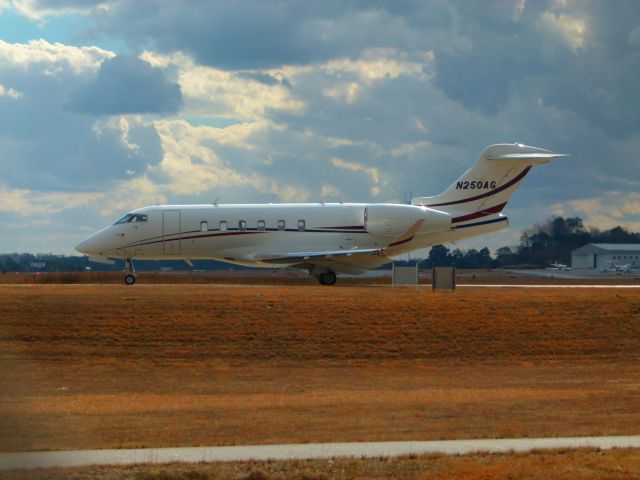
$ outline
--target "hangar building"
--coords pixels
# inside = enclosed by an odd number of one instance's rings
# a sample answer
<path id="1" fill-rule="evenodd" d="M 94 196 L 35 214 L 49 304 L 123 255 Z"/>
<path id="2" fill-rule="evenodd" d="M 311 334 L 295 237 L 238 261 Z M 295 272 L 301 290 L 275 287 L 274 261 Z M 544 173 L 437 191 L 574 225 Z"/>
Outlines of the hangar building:
<path id="1" fill-rule="evenodd" d="M 640 244 L 623 244 L 591 243 L 572 251 L 572 269 L 601 269 L 611 267 L 611 262 L 621 265 L 629 264 L 634 268 L 640 267 Z"/>

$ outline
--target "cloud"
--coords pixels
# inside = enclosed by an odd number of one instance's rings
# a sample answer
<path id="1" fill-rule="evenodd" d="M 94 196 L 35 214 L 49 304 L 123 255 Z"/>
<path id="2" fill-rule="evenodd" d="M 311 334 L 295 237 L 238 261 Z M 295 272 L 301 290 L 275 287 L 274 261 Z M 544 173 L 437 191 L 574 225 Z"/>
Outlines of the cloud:
<path id="1" fill-rule="evenodd" d="M 350 162 L 337 158 L 332 158 L 331 163 L 337 168 L 353 172 L 363 173 L 369 176 L 372 184 L 370 192 L 370 195 L 374 197 L 378 196 L 382 192 L 381 187 L 385 186 L 387 182 L 381 180 L 381 174 L 379 168 L 367 167 L 355 162 Z M 322 190 L 326 190 L 324 186 Z"/>
<path id="2" fill-rule="evenodd" d="M 635 192 L 607 191 L 595 197 L 572 200 L 552 206 L 555 214 L 562 216 L 578 216 L 582 218 L 586 226 L 593 226 L 603 229 L 608 229 L 622 225 L 626 228 L 633 231 L 640 231 L 640 194 Z"/>
<path id="3" fill-rule="evenodd" d="M 81 86 L 72 92 L 67 103 L 67 108 L 73 112 L 89 114 L 110 115 L 152 113 L 161 114 L 174 113 L 178 111 L 182 103 L 182 96 L 179 85 L 166 79 L 161 69 L 152 67 L 149 63 L 136 57 L 120 55 L 103 61 L 97 73 L 96 78 Z"/>
<path id="4" fill-rule="evenodd" d="M 313 4 L 300 5 L 287 2 L 266 2 L 255 0 L 240 0 L 232 2 L 201 2 L 185 4 L 178 2 L 154 2 L 153 7 L 146 3 L 127 1 L 118 2 L 101 11 L 97 11 L 95 17 L 101 30 L 109 34 L 124 37 L 137 44 L 151 44 L 155 50 L 166 52 L 183 51 L 191 53 L 199 63 L 230 70 L 265 68 L 290 63 L 303 63 L 312 58 L 327 58 L 330 50 L 334 50 L 337 39 L 331 38 L 336 21 L 335 14 L 339 6 L 336 1 L 324 2 L 322 6 Z"/>
<path id="5" fill-rule="evenodd" d="M 95 47 L 75 47 L 38 40 L 23 44 L 0 41 L 0 75 L 5 94 L 0 99 L 2 106 L 0 113 L 0 149 L 3 159 L 0 163 L 0 177 L 13 188 L 45 191 L 86 191 L 108 186 L 112 181 L 127 178 L 126 170 L 145 172 L 148 165 L 159 162 L 162 157 L 159 138 L 152 125 L 139 117 L 129 117 L 113 120 L 107 119 L 103 116 L 79 115 L 68 111 L 63 103 L 75 91 L 76 85 L 91 82 L 104 60 L 112 58 L 115 54 Z"/>
<path id="6" fill-rule="evenodd" d="M 176 194 L 198 194 L 206 192 L 219 186 L 228 186 L 247 184 L 251 182 L 250 176 L 242 174 L 226 165 L 217 154 L 214 148 L 207 146 L 206 141 L 219 139 L 217 129 L 208 127 L 195 127 L 182 120 L 156 122 L 156 128 L 162 142 L 163 152 L 162 160 L 154 172 L 163 174 L 167 181 L 172 192 Z"/>
<path id="7" fill-rule="evenodd" d="M 93 8 L 100 7 L 105 7 L 109 2 L 109 0 L 14 0 L 5 3 L 12 5 L 15 10 L 26 17 L 33 20 L 42 20 L 49 16 L 73 13 L 89 13 Z"/>
<path id="8" fill-rule="evenodd" d="M 146 51 L 141 55 L 142 59 L 157 67 L 177 69 L 177 79 L 184 97 L 184 115 L 207 117 L 219 117 L 244 120 L 255 120 L 263 117 L 268 109 L 275 109 L 296 112 L 304 108 L 304 102 L 294 97 L 287 79 L 281 72 L 242 72 L 236 73 L 224 71 L 216 68 L 198 65 L 192 57 L 179 53 L 164 55 Z M 265 78 L 271 78 L 276 81 L 265 81 Z"/>
<path id="9" fill-rule="evenodd" d="M 10 99 L 14 100 L 18 100 L 22 97 L 22 93 L 18 91 L 11 88 L 4 87 L 1 83 L 0 85 L 0 97 L 5 96 Z"/>
<path id="10" fill-rule="evenodd" d="M 8 43 L 0 38 L 0 68 L 4 69 L 8 67 L 19 68 L 25 71 L 32 69 L 53 77 L 58 76 L 64 73 L 81 74 L 87 71 L 94 71 L 98 69 L 103 60 L 114 57 L 114 53 L 94 46 L 86 47 L 78 47 L 56 43 L 50 43 L 45 40 L 32 40 L 25 44 L 17 43 Z"/>
<path id="11" fill-rule="evenodd" d="M 104 198 L 104 194 L 100 192 L 73 193 L 69 192 L 51 192 L 43 193 L 26 189 L 18 189 L 0 185 L 0 213 L 10 213 L 24 217 L 42 215 L 43 212 L 50 214 L 58 213 L 64 210 L 88 205 Z"/>
<path id="12" fill-rule="evenodd" d="M 640 47 L 640 25 L 636 25 L 630 32 L 628 37 L 628 41 L 629 45 L 636 47 Z"/>
<path id="13" fill-rule="evenodd" d="M 574 17 L 567 14 L 555 14 L 552 12 L 548 11 L 541 14 L 541 21 L 553 34 L 557 35 L 564 40 L 569 48 L 575 53 L 584 48 L 587 40 L 588 27 L 587 20 Z"/>

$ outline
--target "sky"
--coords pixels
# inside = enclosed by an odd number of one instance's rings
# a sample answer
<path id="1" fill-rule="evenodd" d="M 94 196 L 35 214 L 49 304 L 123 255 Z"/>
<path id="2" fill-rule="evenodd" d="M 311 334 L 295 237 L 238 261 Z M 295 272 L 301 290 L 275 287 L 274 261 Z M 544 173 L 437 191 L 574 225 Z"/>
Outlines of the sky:
<path id="1" fill-rule="evenodd" d="M 72 254 L 78 241 L 137 207 L 162 203 L 242 203 L 285 202 L 403 202 L 409 196 L 437 195 L 464 172 L 483 148 L 491 144 L 518 142 L 571 155 L 533 169 L 504 211 L 510 219 L 510 229 L 458 243 L 457 248 L 476 248 L 518 244 L 521 231 L 554 215 L 582 217 L 587 225 L 604 229 L 619 225 L 640 232 L 640 1 L 511 0 L 461 1 L 238 0 L 185 2 L 174 0 L 0 0 L 0 251 Z"/>

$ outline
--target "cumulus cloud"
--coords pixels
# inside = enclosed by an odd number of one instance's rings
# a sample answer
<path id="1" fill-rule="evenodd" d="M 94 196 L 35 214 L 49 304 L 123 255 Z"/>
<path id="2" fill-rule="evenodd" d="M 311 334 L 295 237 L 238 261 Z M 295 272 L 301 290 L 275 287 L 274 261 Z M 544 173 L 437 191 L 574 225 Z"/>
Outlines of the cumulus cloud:
<path id="1" fill-rule="evenodd" d="M 640 25 L 636 25 L 630 32 L 628 38 L 628 43 L 633 46 L 636 47 L 640 47 Z"/>
<path id="2" fill-rule="evenodd" d="M 541 20 L 544 25 L 550 29 L 551 33 L 557 35 L 566 42 L 567 46 L 576 54 L 580 48 L 584 48 L 587 40 L 588 25 L 585 19 L 574 17 L 567 14 L 559 14 L 557 15 L 550 11 L 546 11 L 541 16 Z"/>
<path id="3" fill-rule="evenodd" d="M 42 20 L 49 16 L 66 14 L 71 13 L 87 13 L 97 7 L 105 7 L 109 2 L 109 0 L 12 0 L 5 3 L 12 6 L 17 11 L 28 18 L 35 20 Z"/>
<path id="4" fill-rule="evenodd" d="M 144 172 L 149 164 L 157 163 L 161 159 L 160 140 L 153 126 L 141 118 L 129 117 L 122 121 L 104 121 L 103 117 L 75 114 L 64 108 L 64 101 L 75 91 L 76 85 L 90 83 L 100 68 L 101 62 L 112 58 L 114 53 L 95 47 L 78 47 L 51 43 L 41 40 L 23 44 L 0 41 L 0 77 L 5 95 L 0 97 L 3 106 L 0 116 L 0 146 L 3 156 L 0 166 L 0 176 L 14 188 L 47 191 L 75 191 L 92 189 L 126 177 L 126 170 Z M 133 144 L 139 145 L 137 149 L 131 149 Z"/>
<path id="5" fill-rule="evenodd" d="M 146 51 L 141 55 L 142 59 L 157 67 L 177 69 L 177 77 L 185 102 L 184 108 L 185 114 L 206 117 L 219 117 L 246 120 L 255 120 L 263 117 L 268 109 L 286 110 L 292 112 L 300 111 L 305 104 L 293 96 L 287 78 L 280 72 L 230 72 L 197 64 L 192 57 L 179 53 L 164 55 Z M 271 78 L 276 81 L 265 81 L 266 78 Z"/>
<path id="6" fill-rule="evenodd" d="M 215 140 L 218 136 L 215 128 L 205 127 L 195 127 L 186 122 L 177 120 L 156 122 L 156 128 L 161 138 L 164 155 L 156 171 L 166 176 L 171 189 L 175 194 L 199 194 L 222 185 L 240 185 L 250 183 L 252 179 L 227 166 L 219 157 L 214 149 L 207 146 L 207 140 Z"/>
<path id="7" fill-rule="evenodd" d="M 152 7 L 148 2 L 120 1 L 97 13 L 95 17 L 101 30 L 110 34 L 125 37 L 136 43 L 151 43 L 155 49 L 165 52 L 182 51 L 190 52 L 200 63 L 229 70 L 244 69 L 262 69 L 292 63 L 305 63 L 311 59 L 326 59 L 339 48 L 344 48 L 344 40 L 354 35 L 339 18 L 353 9 L 337 1 L 324 2 L 320 5 L 311 3 L 302 5 L 296 2 L 265 2 L 258 0 L 240 0 L 232 2 L 201 2 L 186 4 L 179 2 L 154 2 Z"/>
<path id="8" fill-rule="evenodd" d="M 153 113 L 161 114 L 174 113 L 178 111 L 182 102 L 182 96 L 179 85 L 168 80 L 159 68 L 155 68 L 145 61 L 136 57 L 120 55 L 103 61 L 97 73 L 96 78 L 81 86 L 72 92 L 66 105 L 73 112 L 106 115 Z"/>
<path id="9" fill-rule="evenodd" d="M 22 97 L 22 93 L 14 89 L 5 87 L 1 83 L 0 85 L 0 97 L 4 96 L 10 99 L 16 100 Z"/>
<path id="10" fill-rule="evenodd" d="M 0 38 L 0 66 L 3 70 L 7 68 L 19 68 L 26 72 L 30 68 L 49 76 L 57 76 L 66 72 L 78 75 L 88 71 L 96 71 L 104 59 L 115 57 L 114 53 L 94 46 L 86 47 L 79 47 L 57 43 L 50 43 L 45 40 L 32 40 L 25 44 L 17 43 L 8 43 Z"/>
<path id="11" fill-rule="evenodd" d="M 552 206 L 554 213 L 563 216 L 580 216 L 584 221 L 585 225 L 595 226 L 601 229 L 608 229 L 622 225 L 633 231 L 640 231 L 640 194 L 636 192 L 608 191 L 591 198 L 585 198 L 572 200 L 558 204 Z"/>
<path id="12" fill-rule="evenodd" d="M 42 215 L 44 210 L 48 214 L 53 214 L 58 213 L 64 210 L 85 206 L 104 198 L 104 194 L 100 192 L 85 192 L 81 193 L 65 192 L 48 192 L 44 193 L 27 189 L 18 189 L 0 185 L 0 213 L 12 213 L 24 217 L 38 215 Z"/>

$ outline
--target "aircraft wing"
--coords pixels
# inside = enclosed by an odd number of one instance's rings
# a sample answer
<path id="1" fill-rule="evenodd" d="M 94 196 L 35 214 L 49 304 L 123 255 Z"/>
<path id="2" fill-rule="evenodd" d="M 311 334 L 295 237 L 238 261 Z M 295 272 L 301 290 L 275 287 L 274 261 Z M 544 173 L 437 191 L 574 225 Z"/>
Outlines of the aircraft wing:
<path id="1" fill-rule="evenodd" d="M 290 263 L 298 261 L 305 261 L 314 258 L 322 258 L 329 259 L 338 256 L 342 256 L 346 257 L 365 254 L 378 254 L 383 250 L 379 249 L 355 249 L 331 251 L 296 252 L 295 253 L 273 254 L 260 254 L 256 256 L 256 260 L 267 263 Z"/>
<path id="2" fill-rule="evenodd" d="M 299 268 L 310 268 L 315 265 L 322 266 L 341 273 L 358 274 L 385 264 L 392 260 L 383 253 L 382 249 L 354 249 L 350 250 L 327 251 L 313 252 L 300 252 L 280 254 L 259 254 L 255 259 L 267 264 L 282 265 Z"/>
<path id="3" fill-rule="evenodd" d="M 89 255 L 89 261 L 97 263 L 101 263 L 106 264 L 113 265 L 115 264 L 115 260 L 111 258 L 105 257 L 101 255 Z"/>
<path id="4" fill-rule="evenodd" d="M 404 244 L 410 242 L 420 228 L 424 220 L 418 220 L 408 229 L 384 248 L 372 249 L 357 249 L 330 251 L 300 252 L 277 254 L 258 254 L 255 259 L 264 263 L 278 265 L 284 265 L 299 268 L 309 268 L 315 265 L 325 267 L 340 273 L 359 274 L 393 261 L 389 256 L 398 254 Z"/>

